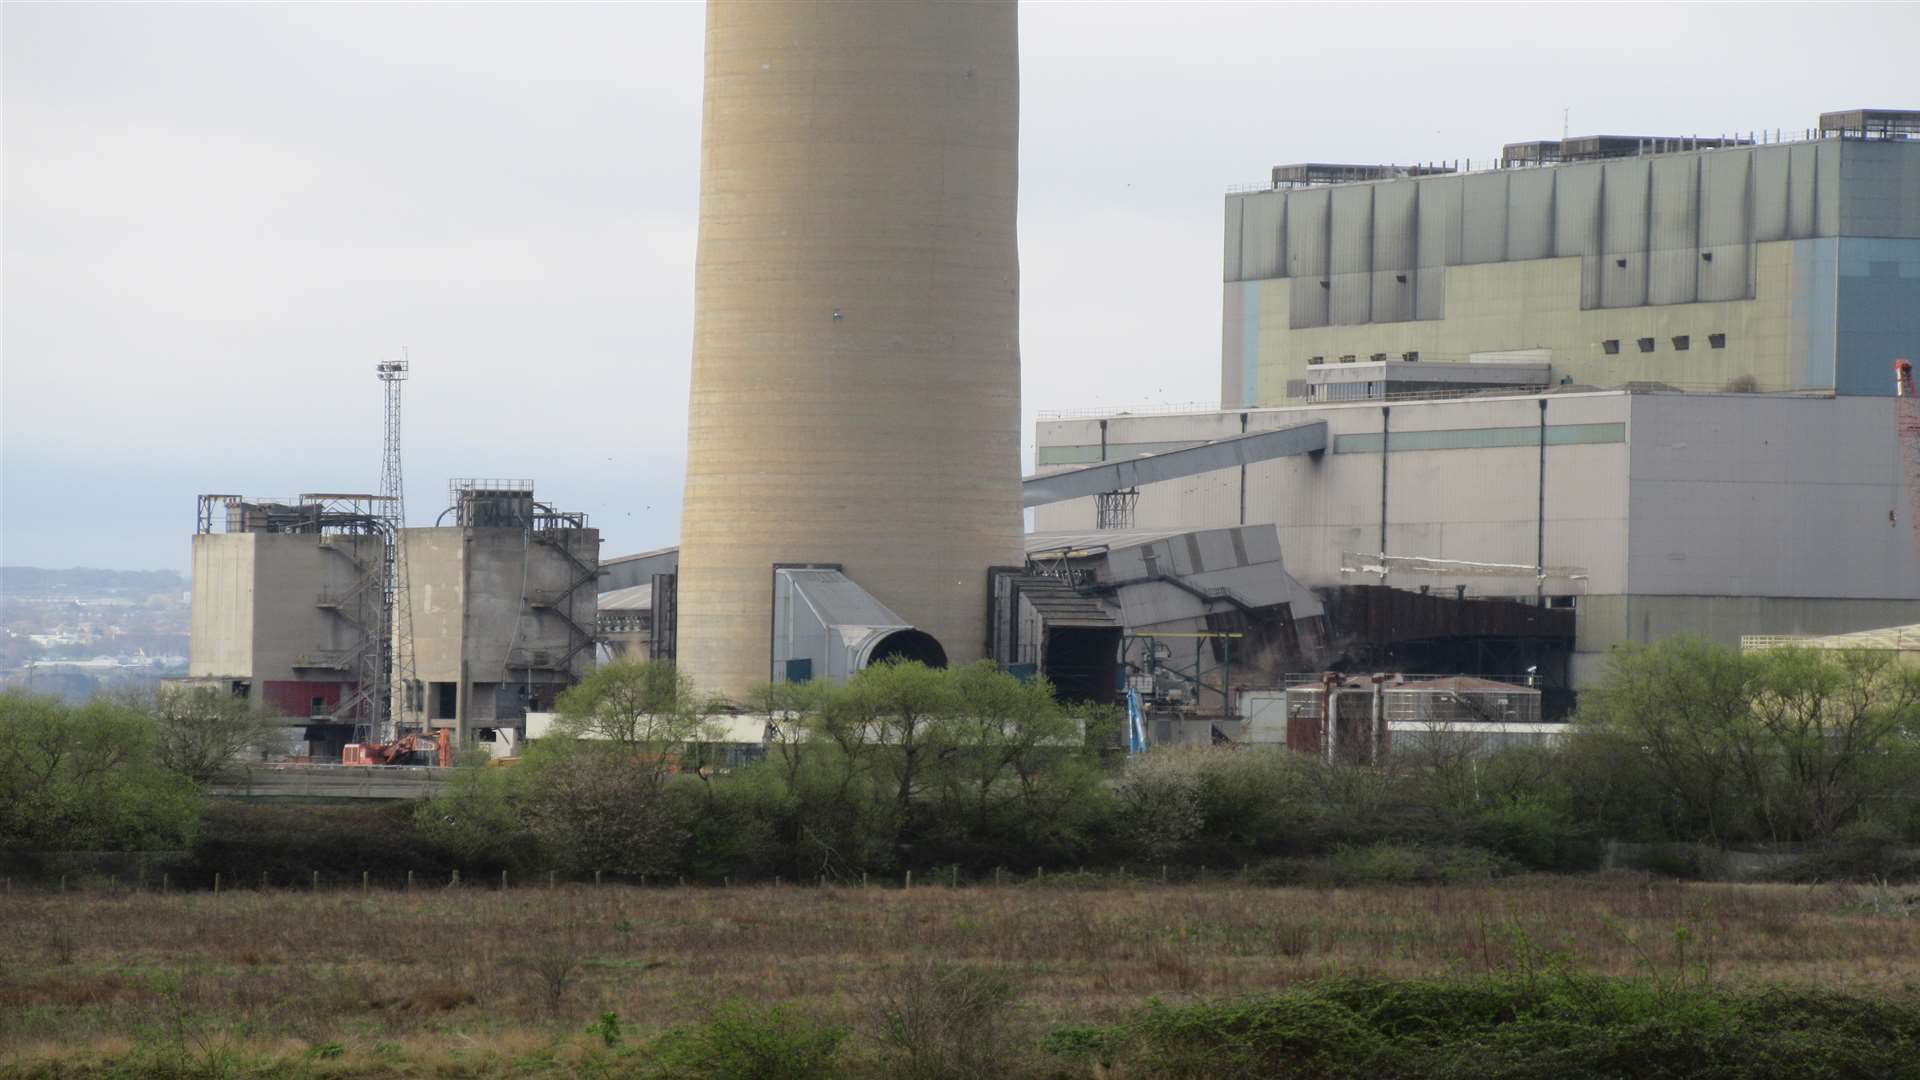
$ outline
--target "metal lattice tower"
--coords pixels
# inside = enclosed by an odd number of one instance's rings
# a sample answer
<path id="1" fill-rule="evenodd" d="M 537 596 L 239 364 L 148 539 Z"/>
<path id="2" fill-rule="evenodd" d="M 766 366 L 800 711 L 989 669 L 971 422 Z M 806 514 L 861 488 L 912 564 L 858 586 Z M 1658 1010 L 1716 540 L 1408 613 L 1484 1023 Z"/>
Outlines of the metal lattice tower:
<path id="1" fill-rule="evenodd" d="M 412 615 L 408 587 L 407 563 L 402 531 L 405 527 L 404 485 L 402 463 L 402 388 L 410 373 L 409 359 L 379 362 L 375 369 L 385 391 L 385 413 L 380 507 L 387 541 L 385 559 L 385 636 L 388 662 L 382 666 L 383 683 L 376 710 L 379 726 L 377 741 L 392 741 L 403 731 L 415 727 L 415 659 Z"/>

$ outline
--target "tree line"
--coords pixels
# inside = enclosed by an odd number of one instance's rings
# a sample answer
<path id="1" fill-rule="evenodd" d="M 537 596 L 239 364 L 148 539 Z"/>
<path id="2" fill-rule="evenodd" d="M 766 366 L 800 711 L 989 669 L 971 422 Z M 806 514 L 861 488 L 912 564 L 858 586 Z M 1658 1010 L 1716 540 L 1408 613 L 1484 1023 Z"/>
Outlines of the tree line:
<path id="1" fill-rule="evenodd" d="M 1023 682 L 986 664 L 937 671 L 908 662 L 871 667 L 844 683 L 763 686 L 744 715 L 726 715 L 672 666 L 650 663 L 608 664 L 560 698 L 557 734 L 534 741 L 511 767 L 468 762 L 436 797 L 416 805 L 389 849 L 471 873 L 700 880 L 844 880 L 937 870 L 970 875 L 1070 868 L 1237 869 L 1280 882 L 1370 871 L 1406 879 L 1593 866 L 1606 839 L 1727 845 L 1804 842 L 1891 850 L 1920 840 L 1920 671 L 1886 654 L 1781 649 L 1753 655 L 1686 638 L 1614 650 L 1601 685 L 1587 691 L 1567 737 L 1558 744 L 1490 750 L 1459 737 L 1401 738 L 1381 765 L 1337 764 L 1275 748 L 1159 748 L 1139 756 L 1122 752 L 1116 709 L 1059 704 L 1043 679 Z M 249 750 L 258 715 L 205 697 L 94 702 L 77 707 L 11 693 L 0 697 L 0 847 L 101 850 L 192 844 L 200 820 L 222 820 L 221 859 L 265 843 L 290 866 L 332 866 L 293 835 L 304 815 L 278 814 L 271 829 L 235 826 L 237 809 L 204 815 L 206 785 Z M 727 727 L 764 732 L 765 755 L 743 763 Z"/>

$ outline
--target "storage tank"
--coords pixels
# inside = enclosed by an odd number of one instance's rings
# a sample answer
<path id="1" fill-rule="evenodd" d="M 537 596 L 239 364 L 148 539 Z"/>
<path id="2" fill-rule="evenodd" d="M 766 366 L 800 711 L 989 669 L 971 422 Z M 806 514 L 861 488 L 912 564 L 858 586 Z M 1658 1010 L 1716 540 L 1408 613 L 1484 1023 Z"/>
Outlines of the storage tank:
<path id="1" fill-rule="evenodd" d="M 702 691 L 735 695 L 770 678 L 774 567 L 830 564 L 937 642 L 954 664 L 984 656 L 988 566 L 1020 564 L 1016 211 L 1018 82 L 1015 3 L 843 2 L 780 3 L 712 0 L 708 16 L 688 465 L 679 571 L 678 661 Z"/>

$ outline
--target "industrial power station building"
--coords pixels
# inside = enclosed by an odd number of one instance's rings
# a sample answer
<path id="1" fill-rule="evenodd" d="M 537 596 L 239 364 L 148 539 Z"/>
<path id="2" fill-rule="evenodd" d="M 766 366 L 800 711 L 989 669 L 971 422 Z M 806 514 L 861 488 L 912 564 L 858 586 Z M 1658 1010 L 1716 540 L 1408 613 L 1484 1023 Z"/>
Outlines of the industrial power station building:
<path id="1" fill-rule="evenodd" d="M 1824 389 L 1843 394 L 1889 394 L 1893 357 L 1912 356 L 1920 340 L 1920 113 L 1860 110 L 1822 115 L 1815 139 L 1692 150 L 1690 140 L 1606 137 L 1511 145 L 1500 168 L 1467 175 L 1378 167 L 1280 166 L 1269 189 L 1226 197 L 1221 406 L 1272 406 L 1305 400 L 1323 368 L 1373 361 L 1463 361 L 1484 353 L 1550 356 L 1556 380 L 1604 387 L 1651 380 L 1689 389 L 1719 389 L 1731 382 L 1765 391 Z M 1319 183 L 1318 177 L 1385 176 L 1367 182 Z"/>
<path id="2" fill-rule="evenodd" d="M 1227 196 L 1221 411 L 1042 418 L 1036 460 L 1043 475 L 1323 420 L 1325 449 L 1138 486 L 1126 494 L 1127 524 L 1139 528 L 1275 525 L 1287 572 L 1319 591 L 1375 584 L 1458 600 L 1455 635 L 1471 637 L 1473 599 L 1505 598 L 1571 611 L 1575 639 L 1567 665 L 1542 677 L 1590 684 L 1612 644 L 1697 632 L 1731 645 L 1750 634 L 1829 634 L 1920 619 L 1920 567 L 1893 400 L 1895 356 L 1920 354 L 1920 114 L 1863 111 L 1822 117 L 1822 133 L 1803 142 L 1696 149 L 1689 140 L 1597 139 L 1511 146 L 1501 169 L 1470 175 L 1379 167 L 1283 166 L 1271 190 Z M 1089 496 L 1035 508 L 1040 533 L 1095 529 L 1113 503 Z M 1332 641 L 1333 662 L 1379 662 L 1379 641 Z"/>
<path id="3" fill-rule="evenodd" d="M 215 685 L 286 716 L 299 752 L 337 762 L 345 744 L 382 733 L 447 729 L 460 745 L 492 740 L 499 729 L 522 729 L 526 712 L 550 710 L 556 697 L 590 671 L 595 655 L 600 539 L 583 514 L 563 512 L 535 500 L 532 481 L 456 480 L 450 486 L 450 504 L 434 527 L 400 528 L 394 555 L 400 567 L 389 621 L 385 566 L 392 527 L 375 495 L 311 494 L 288 500 L 202 495 L 193 547 L 192 630 L 188 685 Z M 390 694 L 387 710 L 376 705 L 382 693 Z"/>
<path id="4" fill-rule="evenodd" d="M 1329 427 L 1326 450 L 1140 486 L 1132 514 L 1139 529 L 1267 524 L 1278 528 L 1286 572 L 1318 590 L 1371 583 L 1463 600 L 1454 629 L 1435 628 L 1429 636 L 1472 636 L 1472 600 L 1503 597 L 1572 611 L 1575 641 L 1567 675 L 1575 686 L 1592 681 L 1609 646 L 1697 632 L 1732 645 L 1748 634 L 1834 633 L 1920 620 L 1920 572 L 1894 425 L 1894 400 L 1886 397 L 1577 390 L 1164 415 L 1042 420 L 1038 426 L 1040 459 L 1055 466 L 1135 455 L 1318 419 Z M 1097 524 L 1096 499 L 1084 498 L 1036 508 L 1039 533 L 1086 531 Z M 1361 670 L 1379 661 L 1364 642 L 1337 643 Z"/>
<path id="5" fill-rule="evenodd" d="M 987 655 L 1093 698 L 1135 687 L 1196 719 L 1179 742 L 1234 732 L 1235 694 L 1322 669 L 1495 676 L 1540 688 L 1553 715 L 1599 676 L 1610 647 L 1695 632 L 1731 645 L 1750 635 L 1840 633 L 1920 621 L 1920 579 L 1909 478 L 1895 425 L 1893 358 L 1920 353 L 1920 114 L 1868 110 L 1828 115 L 1800 141 L 1601 137 L 1509 145 L 1499 168 L 1479 173 L 1372 166 L 1279 166 L 1269 189 L 1227 196 L 1220 409 L 1042 416 L 1024 499 L 1033 519 L 1024 562 L 986 567 L 988 596 L 953 600 L 985 611 Z M 865 623 L 907 624 L 881 602 L 834 622 L 848 582 L 768 558 L 755 574 L 757 679 L 841 675 L 859 666 Z M 657 658 L 676 655 L 676 551 L 610 561 L 616 629 Z"/>

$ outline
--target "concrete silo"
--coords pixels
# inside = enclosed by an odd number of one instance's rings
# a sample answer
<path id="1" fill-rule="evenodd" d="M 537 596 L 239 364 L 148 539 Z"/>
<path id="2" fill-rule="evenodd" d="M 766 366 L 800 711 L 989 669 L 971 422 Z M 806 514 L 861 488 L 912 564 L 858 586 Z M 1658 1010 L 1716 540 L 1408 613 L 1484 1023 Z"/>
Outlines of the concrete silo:
<path id="1" fill-rule="evenodd" d="M 678 660 L 702 689 L 734 695 L 773 676 L 776 566 L 835 565 L 886 611 L 933 637 L 952 663 L 984 654 L 987 567 L 1020 563 L 1016 212 L 1018 79 L 1014 2 L 767 2 L 714 0 L 708 6 L 700 216 L 687 478 L 679 574 Z"/>

